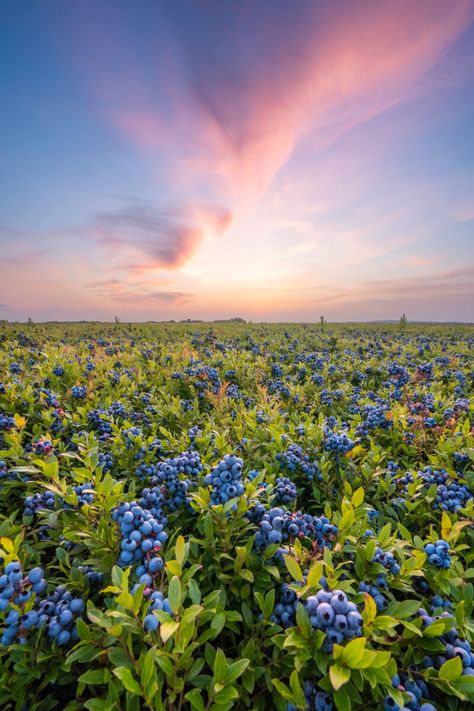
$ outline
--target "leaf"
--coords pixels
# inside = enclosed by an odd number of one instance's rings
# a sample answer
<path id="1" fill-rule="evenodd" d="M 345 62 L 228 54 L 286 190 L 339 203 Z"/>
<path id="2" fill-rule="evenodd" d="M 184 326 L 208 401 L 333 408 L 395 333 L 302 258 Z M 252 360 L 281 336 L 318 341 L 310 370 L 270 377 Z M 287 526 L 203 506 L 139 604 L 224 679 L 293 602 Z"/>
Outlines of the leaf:
<path id="1" fill-rule="evenodd" d="M 355 665 L 362 660 L 365 652 L 366 639 L 363 636 L 352 640 L 345 646 L 341 658 L 343 663 L 350 668 L 357 668 Z"/>
<path id="2" fill-rule="evenodd" d="M 451 532 L 452 524 L 451 526 L 451 521 L 446 511 L 442 511 L 441 532 L 442 536 L 446 541 L 449 536 Z"/>
<path id="3" fill-rule="evenodd" d="M 329 677 L 332 685 L 335 690 L 338 690 L 342 686 L 349 681 L 351 674 L 350 670 L 338 664 L 335 664 L 330 667 L 329 672 Z"/>
<path id="4" fill-rule="evenodd" d="M 359 487 L 353 494 L 351 502 L 353 507 L 357 507 L 363 503 L 365 493 L 363 487 Z"/>
<path id="5" fill-rule="evenodd" d="M 213 669 L 214 681 L 223 684 L 227 671 L 228 667 L 225 655 L 221 648 L 218 648 L 214 660 Z"/>
<path id="6" fill-rule="evenodd" d="M 439 671 L 439 678 L 448 681 L 452 681 L 458 679 L 462 674 L 463 669 L 462 664 L 460 657 L 456 656 L 444 663 L 441 667 Z"/>
<path id="7" fill-rule="evenodd" d="M 185 699 L 189 701 L 191 705 L 191 707 L 197 711 L 204 711 L 205 707 L 204 702 L 202 698 L 201 691 L 196 688 L 190 691 L 185 695 Z"/>
<path id="8" fill-rule="evenodd" d="M 95 670 L 89 670 L 87 671 L 79 677 L 78 681 L 85 684 L 94 685 L 103 684 L 107 683 L 110 676 L 109 671 L 105 668 Z"/>
<path id="9" fill-rule="evenodd" d="M 176 558 L 180 565 L 182 567 L 187 557 L 187 547 L 183 536 L 179 536 L 176 541 L 175 548 L 175 554 Z"/>
<path id="10" fill-rule="evenodd" d="M 182 568 L 178 561 L 176 560 L 170 560 L 166 562 L 166 569 L 173 575 L 181 576 L 182 574 Z"/>
<path id="11" fill-rule="evenodd" d="M 298 707 L 304 707 L 306 706 L 304 693 L 299 681 L 298 673 L 295 669 L 290 676 L 290 687 L 294 695 L 294 700 Z"/>
<path id="12" fill-rule="evenodd" d="M 299 565 L 295 559 L 291 555 L 284 554 L 283 557 L 286 567 L 291 576 L 297 581 L 302 582 L 303 580 L 303 574 Z"/>
<path id="13" fill-rule="evenodd" d="M 282 682 L 279 679 L 273 678 L 272 683 L 280 695 L 289 702 L 293 702 L 293 692 Z"/>
<path id="14" fill-rule="evenodd" d="M 201 592 L 198 583 L 194 579 L 190 579 L 188 585 L 188 590 L 189 596 L 194 604 L 199 604 L 201 601 Z"/>
<path id="15" fill-rule="evenodd" d="M 398 603 L 392 603 L 388 606 L 386 611 L 387 615 L 391 616 L 397 619 L 404 619 L 413 616 L 418 610 L 420 606 L 420 602 L 417 600 L 408 600 Z"/>
<path id="16" fill-rule="evenodd" d="M 228 708 L 230 708 L 227 704 L 238 697 L 238 692 L 236 688 L 230 687 L 226 687 L 218 692 L 214 698 L 214 703 L 218 705 L 224 705 Z"/>
<path id="17" fill-rule="evenodd" d="M 173 576 L 169 584 L 168 595 L 171 610 L 175 613 L 178 611 L 181 604 L 181 582 L 177 576 Z"/>
<path id="18" fill-rule="evenodd" d="M 159 629 L 161 638 L 165 644 L 173 635 L 179 627 L 179 623 L 175 621 L 167 622 L 161 624 Z"/>
<path id="19" fill-rule="evenodd" d="M 226 673 L 224 683 L 227 685 L 233 683 L 247 668 L 251 660 L 245 658 L 236 661 L 230 664 Z"/>
<path id="20" fill-rule="evenodd" d="M 365 603 L 365 607 L 363 615 L 364 617 L 364 621 L 368 623 L 372 622 L 375 618 L 377 614 L 377 610 L 375 602 L 370 594 L 366 592 L 364 595 Z"/>
<path id="21" fill-rule="evenodd" d="M 296 620 L 297 624 L 303 635 L 306 639 L 310 639 L 312 635 L 313 630 L 307 611 L 301 603 L 298 603 L 296 609 Z"/>
<path id="22" fill-rule="evenodd" d="M 112 581 L 113 585 L 121 589 L 122 589 L 123 572 L 121 568 L 120 567 L 115 565 L 112 569 L 111 576 Z"/>
<path id="23" fill-rule="evenodd" d="M 324 568 L 323 564 L 320 562 L 315 564 L 311 567 L 307 576 L 307 585 L 312 588 L 319 587 L 320 585 L 320 580 L 323 574 L 323 570 Z"/>
<path id="24" fill-rule="evenodd" d="M 141 675 L 140 679 L 142 688 L 147 689 L 151 683 L 153 678 L 155 675 L 155 665 L 154 661 L 156 654 L 157 649 L 156 646 L 152 646 L 146 653 L 143 659 L 143 662 L 141 670 Z"/>
<path id="25" fill-rule="evenodd" d="M 345 688 L 341 688 L 334 692 L 334 699 L 336 707 L 339 711 L 351 711 L 351 699 Z"/>
<path id="26" fill-rule="evenodd" d="M 90 711 L 112 711 L 115 705 L 115 702 L 98 699 L 90 699 L 84 703 L 84 707 Z"/>
<path id="27" fill-rule="evenodd" d="M 339 523 L 339 527 L 340 531 L 344 531 L 350 529 L 355 519 L 354 511 L 350 508 L 342 517 Z"/>
<path id="28" fill-rule="evenodd" d="M 130 692 L 137 695 L 141 696 L 142 692 L 139 684 L 134 678 L 130 669 L 123 667 L 118 667 L 113 670 L 114 675 L 121 681 L 125 689 Z"/>

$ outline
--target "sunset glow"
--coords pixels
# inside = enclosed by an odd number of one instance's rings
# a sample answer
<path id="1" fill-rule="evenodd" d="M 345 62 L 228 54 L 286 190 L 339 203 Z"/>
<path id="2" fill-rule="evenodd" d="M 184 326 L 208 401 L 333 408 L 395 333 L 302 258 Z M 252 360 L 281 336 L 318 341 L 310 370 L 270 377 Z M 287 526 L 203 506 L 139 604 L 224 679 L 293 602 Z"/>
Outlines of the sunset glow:
<path id="1" fill-rule="evenodd" d="M 412 320 L 473 320 L 474 310 L 474 2 L 470 0 L 394 0 L 341 3 L 317 0 L 223 1 L 172 0 L 51 2 L 5 2 L 0 13 L 0 58 L 3 106 L 0 116 L 0 239 L 1 245 L 0 318 L 47 320 L 77 319 L 128 320 L 243 317 L 254 320 L 339 320 L 396 319 L 405 311 Z"/>

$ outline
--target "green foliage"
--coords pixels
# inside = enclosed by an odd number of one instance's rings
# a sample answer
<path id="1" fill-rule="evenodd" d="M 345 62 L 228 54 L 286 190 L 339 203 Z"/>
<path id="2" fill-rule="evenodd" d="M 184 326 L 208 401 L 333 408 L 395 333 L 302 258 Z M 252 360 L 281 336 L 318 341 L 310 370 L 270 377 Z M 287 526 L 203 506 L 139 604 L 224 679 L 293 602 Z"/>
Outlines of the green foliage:
<path id="1" fill-rule="evenodd" d="M 446 639 L 454 629 L 459 639 L 474 643 L 474 558 L 473 499 L 451 511 L 437 507 L 437 486 L 424 484 L 417 472 L 428 466 L 473 489 L 472 380 L 472 328 L 417 328 L 402 317 L 399 326 L 335 326 L 321 318 L 320 325 L 123 325 L 57 325 L 1 326 L 0 359 L 0 414 L 13 418 L 14 426 L 0 430 L 0 577 L 9 562 L 19 559 L 25 572 L 41 565 L 51 594 L 59 584 L 88 604 L 77 622 L 77 639 L 64 648 L 51 641 L 46 628 L 24 630 L 24 642 L 0 646 L 0 709 L 7 711 L 141 711 L 199 711 L 308 709 L 309 683 L 315 693 L 327 693 L 337 711 L 381 710 L 386 696 L 402 706 L 409 701 L 404 684 L 414 679 L 423 681 L 437 710 L 461 711 L 474 705 L 474 685 L 459 655 L 446 657 Z M 113 511 L 123 502 L 134 502 L 155 485 L 164 497 L 158 514 L 169 537 L 158 552 L 164 563 L 150 583 L 136 574 L 137 565 L 122 569 L 117 563 L 124 538 Z M 325 543 L 319 536 L 289 535 L 281 542 L 256 547 L 259 520 L 254 506 L 277 507 L 277 478 L 289 475 L 298 497 L 286 504 L 289 511 L 327 517 L 338 532 Z M 328 648 L 326 634 L 316 626 L 306 601 L 323 588 L 343 590 L 363 615 L 360 636 L 341 639 Z M 179 475 L 187 500 L 170 504 L 169 483 L 138 472 L 178 455 L 193 446 L 204 466 L 196 476 Z M 245 494 L 214 505 L 206 475 L 229 452 L 243 458 Z M 282 455 L 295 443 L 317 464 L 317 475 L 309 479 L 303 467 L 284 468 Z M 344 430 L 355 445 L 348 453 L 334 455 L 325 445 L 331 416 L 335 433 Z M 424 546 L 442 539 L 450 544 L 450 567 L 442 569 L 431 563 Z M 386 404 L 388 426 L 363 430 L 368 405 Z M 52 506 L 24 516 L 25 496 L 52 492 Z M 291 617 L 281 622 L 282 588 L 296 597 Z M 395 560 L 395 573 L 375 559 L 378 549 Z M 42 593 L 34 593 L 17 611 L 33 611 Z M 400 386 L 391 368 L 395 362 L 408 375 Z M 153 609 L 151 592 L 161 593 L 167 604 Z M 435 365 L 429 379 L 417 367 L 429 361 Z M 71 387 L 85 386 L 86 398 L 74 398 Z M 404 489 L 396 477 L 407 472 L 413 476 Z M 6 610 L 0 611 L 0 636 L 6 627 Z M 449 614 L 431 603 L 439 595 Z M 86 502 L 77 487 L 84 487 L 92 496 Z M 20 373 L 10 372 L 12 363 L 20 363 Z M 393 686 L 394 675 L 402 675 L 403 683 Z"/>

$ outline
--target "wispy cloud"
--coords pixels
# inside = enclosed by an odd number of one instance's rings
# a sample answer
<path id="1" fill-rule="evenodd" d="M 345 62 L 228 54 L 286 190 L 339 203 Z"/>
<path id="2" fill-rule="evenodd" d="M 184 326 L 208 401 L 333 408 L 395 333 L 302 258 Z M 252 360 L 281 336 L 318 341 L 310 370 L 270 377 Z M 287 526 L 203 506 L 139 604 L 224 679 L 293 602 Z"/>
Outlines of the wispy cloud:
<path id="1" fill-rule="evenodd" d="M 150 289 L 142 283 L 131 283 L 123 282 L 119 279 L 111 278 L 113 279 L 97 280 L 89 283 L 88 287 L 98 295 L 108 300 L 141 304 L 154 303 L 168 305 L 181 305 L 189 302 L 193 299 L 193 294 L 185 292 L 172 290 L 162 290 Z"/>
<path id="2" fill-rule="evenodd" d="M 94 218 L 91 225 L 87 227 L 86 232 L 98 238 L 108 246 L 114 248 L 132 248 L 148 256 L 147 268 L 157 267 L 176 268 L 182 265 L 193 253 L 206 235 L 219 235 L 227 228 L 232 219 L 230 211 L 220 205 L 201 203 L 203 204 L 188 204 L 162 211 L 150 205 L 133 205 L 114 211 L 99 212 Z"/>

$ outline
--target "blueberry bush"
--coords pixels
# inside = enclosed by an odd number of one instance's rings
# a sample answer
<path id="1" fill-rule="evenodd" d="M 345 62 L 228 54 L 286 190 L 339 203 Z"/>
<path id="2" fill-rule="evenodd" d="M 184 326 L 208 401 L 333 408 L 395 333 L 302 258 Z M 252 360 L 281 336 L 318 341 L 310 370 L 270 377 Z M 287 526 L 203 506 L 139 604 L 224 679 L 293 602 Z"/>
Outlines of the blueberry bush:
<path id="1" fill-rule="evenodd" d="M 472 416 L 474 330 L 467 326 L 361 325 L 137 324 L 2 324 L 0 328 L 0 709 L 7 711 L 140 711 L 224 711 L 228 709 L 337 711 L 462 711 L 474 707 L 474 462 Z"/>

